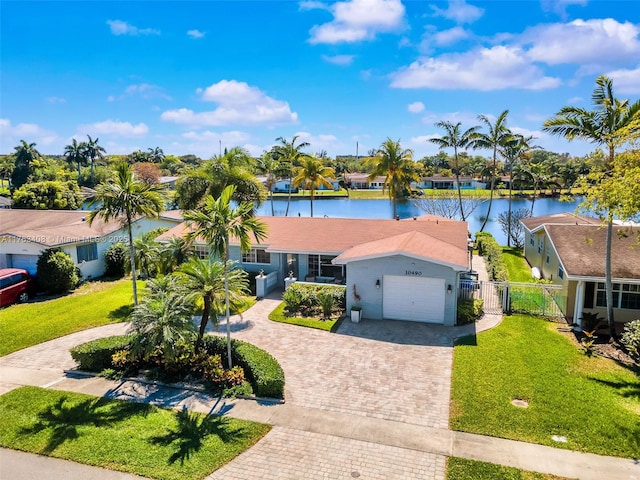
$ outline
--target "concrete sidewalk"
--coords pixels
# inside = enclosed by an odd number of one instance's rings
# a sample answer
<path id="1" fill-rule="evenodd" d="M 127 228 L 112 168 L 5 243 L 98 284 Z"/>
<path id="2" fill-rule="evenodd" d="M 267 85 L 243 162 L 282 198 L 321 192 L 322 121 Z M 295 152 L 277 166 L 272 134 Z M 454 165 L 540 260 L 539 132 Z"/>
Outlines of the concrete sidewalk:
<path id="1" fill-rule="evenodd" d="M 8 384 L 26 384 L 152 404 L 165 407 L 191 410 L 266 423 L 278 428 L 342 438 L 441 456 L 454 456 L 484 461 L 569 478 L 588 480 L 640 480 L 640 463 L 633 460 L 583 453 L 516 441 L 428 427 L 364 416 L 322 410 L 294 405 L 235 399 L 220 399 L 204 393 L 133 381 L 112 381 L 102 378 L 71 374 L 52 379 L 52 372 L 5 367 L 0 367 L 0 375 L 6 391 Z M 28 473 L 34 463 L 18 461 L 12 457 L 26 454 L 0 450 L 2 465 L 11 465 L 11 476 L 4 477 L 4 466 L 0 478 L 34 478 L 30 476 L 19 477 L 23 468 Z M 92 478 L 98 479 L 133 478 L 128 476 L 114 477 L 112 472 L 102 474 L 100 469 L 89 474 L 78 467 L 73 468 L 80 473 L 76 477 L 71 470 L 59 473 L 68 476 L 52 477 L 69 479 Z M 40 462 L 47 463 L 48 459 L 33 455 Z M 52 468 L 62 468 L 54 465 L 58 460 L 50 459 Z"/>

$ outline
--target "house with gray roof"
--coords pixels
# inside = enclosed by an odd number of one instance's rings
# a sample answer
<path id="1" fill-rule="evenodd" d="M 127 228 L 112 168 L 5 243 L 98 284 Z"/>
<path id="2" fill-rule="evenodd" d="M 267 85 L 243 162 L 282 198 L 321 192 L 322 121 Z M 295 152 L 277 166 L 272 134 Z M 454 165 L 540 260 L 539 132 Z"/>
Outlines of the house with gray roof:
<path id="1" fill-rule="evenodd" d="M 560 306 L 566 318 L 578 324 L 584 312 L 595 312 L 606 318 L 605 278 L 605 260 L 606 226 L 596 218 L 580 216 L 567 213 L 522 219 L 525 230 L 525 258 L 531 267 L 539 269 L 543 278 L 565 287 L 567 291 L 566 304 Z M 627 322 L 640 318 L 640 228 L 632 226 L 615 225 L 613 232 L 611 253 L 613 286 L 614 290 L 614 318 L 616 322 Z"/>

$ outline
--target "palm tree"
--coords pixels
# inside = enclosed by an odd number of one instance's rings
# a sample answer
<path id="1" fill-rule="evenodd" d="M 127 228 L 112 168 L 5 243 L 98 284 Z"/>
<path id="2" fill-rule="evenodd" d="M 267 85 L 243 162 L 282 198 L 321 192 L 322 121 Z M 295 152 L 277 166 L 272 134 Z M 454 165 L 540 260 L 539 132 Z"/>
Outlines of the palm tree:
<path id="1" fill-rule="evenodd" d="M 159 273 L 165 275 L 170 273 L 186 261 L 190 253 L 188 245 L 184 238 L 180 237 L 172 237 L 160 246 L 160 260 L 159 265 L 157 265 Z"/>
<path id="2" fill-rule="evenodd" d="M 95 169 L 95 160 L 98 159 L 103 158 L 106 151 L 103 147 L 98 144 L 99 138 L 92 139 L 91 136 L 87 135 L 88 139 L 87 142 L 83 142 L 86 155 L 90 159 L 91 172 L 90 177 L 92 186 L 94 185 L 95 179 L 94 171 Z"/>
<path id="3" fill-rule="evenodd" d="M 511 138 L 511 133 L 506 126 L 506 122 L 509 111 L 505 109 L 498 117 L 493 124 L 487 116 L 479 114 L 478 118 L 484 125 L 488 129 L 487 133 L 475 133 L 473 138 L 472 145 L 473 149 L 483 149 L 492 150 L 492 166 L 490 176 L 490 198 L 487 213 L 480 230 L 483 231 L 490 216 L 493 198 L 498 150 L 506 144 Z"/>
<path id="4" fill-rule="evenodd" d="M 385 175 L 385 180 L 383 184 L 383 192 L 388 192 L 389 197 L 393 205 L 393 218 L 397 218 L 397 199 L 407 191 L 411 192 L 411 181 L 418 180 L 413 161 L 413 151 L 409 149 L 402 149 L 400 141 L 393 141 L 390 137 L 380 145 L 375 157 L 372 158 L 373 166 L 372 173 L 368 176 L 371 180 L 378 176 Z"/>
<path id="5" fill-rule="evenodd" d="M 146 278 L 151 278 L 157 270 L 155 266 L 159 255 L 159 245 L 152 236 L 146 234 L 137 237 L 134 240 L 135 262 L 137 271 L 141 274 L 145 274 Z"/>
<path id="6" fill-rule="evenodd" d="M 438 145 L 440 149 L 453 148 L 454 152 L 454 165 L 460 210 L 462 222 L 466 220 L 462 203 L 461 192 L 459 177 L 460 168 L 459 166 L 458 149 L 464 149 L 470 144 L 473 139 L 473 135 L 475 134 L 479 127 L 472 127 L 461 133 L 461 122 L 454 124 L 448 121 L 442 121 L 435 124 L 436 127 L 443 128 L 446 132 L 445 136 L 438 138 L 430 138 L 431 142 Z"/>
<path id="7" fill-rule="evenodd" d="M 97 185 L 96 193 L 90 200 L 89 206 L 98 205 L 97 209 L 90 212 L 88 218 L 89 226 L 98 217 L 102 218 L 107 223 L 113 219 L 118 219 L 127 230 L 129 241 L 129 253 L 131 266 L 134 304 L 138 304 L 136 283 L 137 277 L 135 261 L 135 250 L 132 229 L 132 223 L 137 216 L 145 216 L 151 218 L 157 218 L 164 208 L 164 200 L 161 193 L 163 187 L 142 182 L 135 179 L 131 166 L 123 162 L 116 167 L 116 179 Z"/>
<path id="8" fill-rule="evenodd" d="M 193 256 L 188 262 L 181 265 L 176 273 L 183 287 L 189 292 L 188 297 L 202 308 L 202 315 L 195 347 L 196 352 L 200 349 L 203 336 L 211 315 L 215 324 L 218 325 L 218 315 L 225 310 L 225 269 L 224 264 L 211 258 L 203 259 Z M 236 308 L 240 306 L 245 294 L 249 293 L 249 286 L 246 272 L 238 268 L 231 268 L 228 273 L 229 297 L 229 302 L 232 307 Z"/>
<path id="9" fill-rule="evenodd" d="M 77 165 L 78 177 L 78 184 L 81 180 L 81 166 L 86 163 L 87 155 L 84 142 L 78 143 L 74 137 L 71 144 L 65 146 L 64 155 L 67 161 L 72 165 Z"/>
<path id="10" fill-rule="evenodd" d="M 332 183 L 327 179 L 335 179 L 335 173 L 333 168 L 325 166 L 321 160 L 311 157 L 303 157 L 301 166 L 295 167 L 293 171 L 294 175 L 292 182 L 294 186 L 302 186 L 302 189 L 310 189 L 310 197 L 311 217 L 313 217 L 313 203 L 315 190 L 323 185 L 328 187 L 332 187 Z"/>
<path id="11" fill-rule="evenodd" d="M 606 147 L 608 151 L 608 168 L 612 167 L 615 157 L 616 149 L 624 143 L 633 128 L 637 128 L 640 121 L 640 99 L 630 105 L 628 99 L 622 100 L 618 99 L 614 96 L 612 80 L 602 74 L 596 80 L 596 87 L 592 94 L 593 111 L 571 106 L 564 106 L 551 118 L 544 122 L 543 131 L 565 138 L 569 141 L 579 138 Z M 607 230 L 605 250 L 605 291 L 607 310 L 607 318 L 611 337 L 616 338 L 613 307 L 613 288 L 611 268 L 611 254 L 613 223 L 613 211 L 616 205 L 606 202 L 602 206 L 605 211 L 607 226 Z"/>
<path id="12" fill-rule="evenodd" d="M 519 161 L 525 158 L 531 148 L 535 148 L 530 145 L 530 143 L 534 138 L 533 136 L 525 137 L 521 135 L 515 135 L 511 134 L 511 139 L 509 140 L 503 145 L 500 153 L 506 161 L 509 174 L 509 191 L 508 202 L 507 225 L 507 246 L 510 246 L 511 242 L 511 234 L 512 198 L 513 170 L 514 165 Z"/>
<path id="13" fill-rule="evenodd" d="M 165 155 L 163 151 L 160 147 L 156 147 L 154 148 L 148 148 L 148 152 L 147 157 L 150 162 L 155 163 L 160 163 L 165 159 Z"/>
<path id="14" fill-rule="evenodd" d="M 296 144 L 299 135 L 294 135 L 290 142 L 283 137 L 276 138 L 276 141 L 280 142 L 280 145 L 276 145 L 274 149 L 283 169 L 287 169 L 289 174 L 289 187 L 287 205 L 285 213 L 285 216 L 288 216 L 289 209 L 291 198 L 293 168 L 300 165 L 303 158 L 308 157 L 308 154 L 301 151 L 301 150 L 310 146 L 309 142 L 300 142 Z"/>
<path id="15" fill-rule="evenodd" d="M 135 306 L 131 316 L 131 332 L 136 334 L 132 347 L 133 353 L 146 359 L 159 348 L 168 360 L 174 358 L 177 347 L 182 342 L 189 342 L 193 340 L 194 328 L 191 315 L 192 311 L 187 298 L 176 287 L 175 282 L 170 281 L 168 277 L 163 277 L 157 280 L 157 285 L 153 279 L 147 283 L 149 292 L 140 304 Z"/>
<path id="16" fill-rule="evenodd" d="M 33 161 L 41 158 L 41 155 L 35 147 L 37 143 L 28 143 L 24 140 L 20 140 L 20 145 L 15 147 L 14 160 L 14 168 L 11 175 L 11 184 L 14 189 L 19 188 L 26 183 L 31 172 L 31 165 Z"/>
<path id="17" fill-rule="evenodd" d="M 281 165 L 273 151 L 268 152 L 264 152 L 262 156 L 258 160 L 256 167 L 259 172 L 265 174 L 266 176 L 265 186 L 269 194 L 271 202 L 271 213 L 273 217 L 275 214 L 274 210 L 273 187 L 277 180 L 277 174 L 281 169 Z"/>
<path id="18" fill-rule="evenodd" d="M 533 216 L 535 201 L 539 190 L 542 191 L 542 189 L 547 187 L 549 183 L 549 174 L 548 169 L 544 162 L 534 162 L 530 161 L 525 163 L 521 167 L 521 172 L 525 174 L 530 180 L 533 186 L 533 191 L 530 214 Z"/>
<path id="19" fill-rule="evenodd" d="M 236 190 L 235 185 L 229 185 L 222 192 L 218 200 L 209 195 L 200 209 L 184 211 L 184 219 L 190 229 L 187 238 L 189 243 L 193 243 L 196 239 L 201 238 L 209 245 L 211 255 L 223 259 L 224 268 L 225 302 L 228 360 L 229 368 L 232 368 L 230 329 L 229 268 L 229 249 L 230 237 L 240 242 L 240 249 L 242 253 L 248 252 L 252 245 L 250 234 L 254 237 L 257 243 L 266 238 L 266 225 L 254 216 L 254 205 L 250 202 L 241 202 L 234 207 L 232 200 Z"/>

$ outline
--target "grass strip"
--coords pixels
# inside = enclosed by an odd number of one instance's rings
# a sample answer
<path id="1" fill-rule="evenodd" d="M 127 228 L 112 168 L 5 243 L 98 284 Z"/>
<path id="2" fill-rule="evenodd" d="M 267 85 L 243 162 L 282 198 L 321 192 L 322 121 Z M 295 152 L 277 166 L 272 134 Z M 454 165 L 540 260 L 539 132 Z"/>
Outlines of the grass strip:
<path id="1" fill-rule="evenodd" d="M 464 459 L 456 457 L 449 457 L 447 461 L 447 480 L 562 480 L 565 478 L 552 475 L 526 471 L 515 468 L 498 465 L 479 461 Z"/>
<path id="2" fill-rule="evenodd" d="M 0 311 L 0 356 L 65 335 L 98 326 L 126 321 L 132 309 L 132 285 L 130 280 L 123 279 L 116 281 L 103 281 L 87 282 L 70 294 L 61 297 L 11 306 Z M 142 288 L 143 284 L 141 281 L 138 288 Z"/>
<path id="3" fill-rule="evenodd" d="M 285 314 L 285 305 L 283 301 L 270 313 L 268 318 L 273 321 L 301 326 L 305 327 L 318 329 L 326 331 L 335 332 L 340 324 L 340 317 L 334 317 L 326 320 L 314 318 L 289 316 Z"/>
<path id="4" fill-rule="evenodd" d="M 454 350 L 450 425 L 452 429 L 606 455 L 635 458 L 640 457 L 640 377 L 638 371 L 599 357 L 587 358 L 573 343 L 556 331 L 556 325 L 540 318 L 524 315 L 505 316 L 504 320 L 497 328 L 461 340 Z M 526 400 L 529 408 L 520 408 L 511 404 L 514 399 Z M 554 441 L 551 436 L 566 437 L 566 443 Z"/>
<path id="5" fill-rule="evenodd" d="M 0 425 L 0 446 L 70 460 L 81 463 L 163 480 L 200 480 L 227 463 L 262 438 L 271 428 L 267 425 L 224 417 L 208 416 L 194 412 L 170 410 L 144 404 L 94 397 L 88 395 L 50 390 L 33 387 L 23 387 L 0 396 L 0 416 L 4 419 Z"/>

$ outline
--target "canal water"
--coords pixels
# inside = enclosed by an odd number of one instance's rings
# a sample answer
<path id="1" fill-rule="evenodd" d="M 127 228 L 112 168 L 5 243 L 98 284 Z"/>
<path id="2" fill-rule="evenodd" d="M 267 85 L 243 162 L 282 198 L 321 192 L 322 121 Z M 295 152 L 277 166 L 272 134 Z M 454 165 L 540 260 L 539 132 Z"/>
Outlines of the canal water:
<path id="1" fill-rule="evenodd" d="M 323 217 L 382 219 L 391 219 L 393 210 L 392 203 L 385 199 L 372 200 L 356 199 L 329 199 L 315 198 L 314 203 L 314 217 Z M 564 212 L 574 213 L 582 200 L 579 196 L 568 201 L 560 200 L 556 198 L 536 198 L 534 205 L 533 216 L 539 216 Z M 491 233 L 501 245 L 507 245 L 506 236 L 502 231 L 497 218 L 500 213 L 508 211 L 508 198 L 494 198 L 490 217 L 484 231 Z M 468 219 L 469 229 L 473 236 L 479 231 L 489 208 L 488 198 L 476 208 Z M 426 214 L 412 200 L 403 200 L 398 203 L 397 212 L 400 218 L 410 218 Z M 289 216 L 310 216 L 310 199 L 292 199 L 289 209 Z M 287 203 L 286 199 L 274 199 L 275 216 L 281 216 L 285 214 Z M 519 198 L 512 198 L 512 209 L 526 208 L 531 210 L 531 200 Z M 271 216 L 271 201 L 266 201 L 257 211 L 258 215 Z"/>

